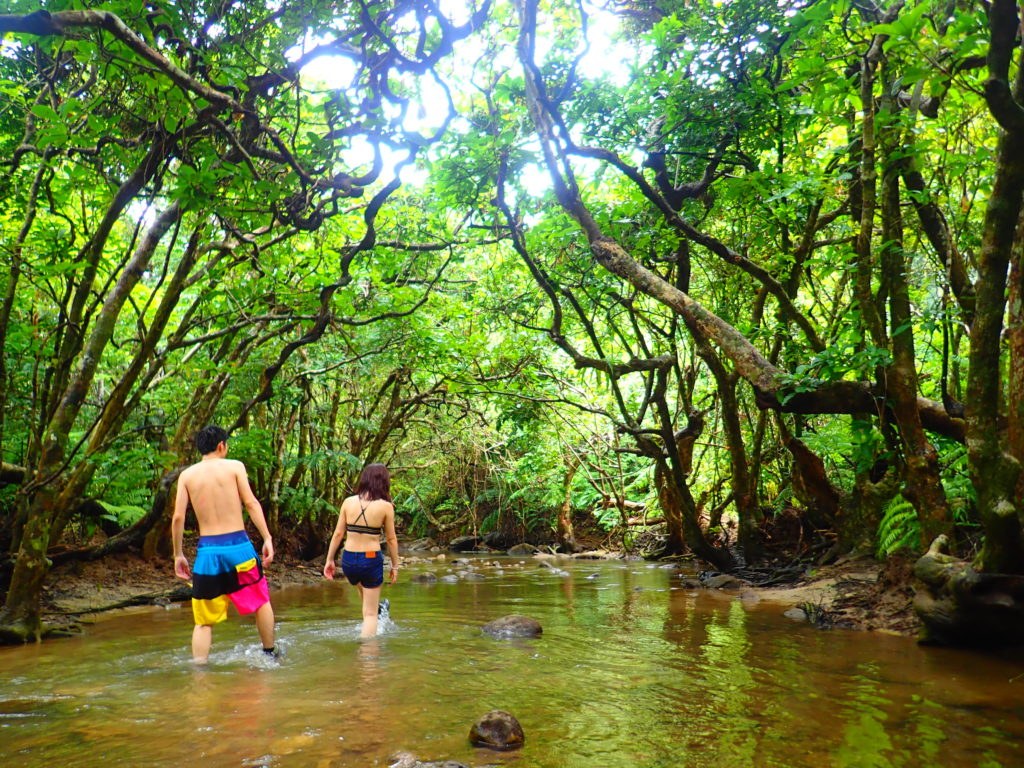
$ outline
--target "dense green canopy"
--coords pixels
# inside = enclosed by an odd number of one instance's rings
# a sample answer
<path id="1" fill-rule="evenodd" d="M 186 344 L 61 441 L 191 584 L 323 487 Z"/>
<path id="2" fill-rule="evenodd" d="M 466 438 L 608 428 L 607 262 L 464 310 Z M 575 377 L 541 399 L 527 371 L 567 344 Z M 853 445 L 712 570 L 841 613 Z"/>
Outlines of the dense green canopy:
<path id="1" fill-rule="evenodd" d="M 245 460 L 275 535 L 306 557 L 321 553 L 324 529 L 364 463 L 384 460 L 394 469 L 401 524 L 413 534 L 495 533 L 577 547 L 574 524 L 632 543 L 645 530 L 663 556 L 691 552 L 721 570 L 759 559 L 780 516 L 795 518 L 809 540 L 824 533 L 842 547 L 923 551 L 937 535 L 987 573 L 1024 573 L 1021 535 L 1024 445 L 1024 73 L 1017 3 L 946 0 L 738 0 L 439 2 L 202 1 L 14 2 L 0 19 L 0 223 L 4 269 L 0 313 L 0 546 L 9 553 L 2 624 L 10 638 L 39 635 L 39 594 L 51 556 L 90 557 L 133 546 L 154 557 L 166 546 L 169 488 L 193 456 L 190 434 L 209 421 L 232 430 L 232 455 Z M 93 548 L 76 548 L 100 525 L 113 537 Z"/>

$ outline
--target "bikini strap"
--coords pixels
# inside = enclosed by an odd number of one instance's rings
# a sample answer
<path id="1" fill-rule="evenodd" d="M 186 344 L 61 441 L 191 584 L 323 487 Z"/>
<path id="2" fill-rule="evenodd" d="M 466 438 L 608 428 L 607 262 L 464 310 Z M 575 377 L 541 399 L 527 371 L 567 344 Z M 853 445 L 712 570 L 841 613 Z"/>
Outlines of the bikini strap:
<path id="1" fill-rule="evenodd" d="M 362 504 L 362 500 L 363 499 L 359 498 L 360 507 L 361 511 L 360 514 L 352 524 L 356 524 L 361 517 L 365 523 L 368 527 L 368 520 L 365 516 L 365 511 L 367 507 Z"/>

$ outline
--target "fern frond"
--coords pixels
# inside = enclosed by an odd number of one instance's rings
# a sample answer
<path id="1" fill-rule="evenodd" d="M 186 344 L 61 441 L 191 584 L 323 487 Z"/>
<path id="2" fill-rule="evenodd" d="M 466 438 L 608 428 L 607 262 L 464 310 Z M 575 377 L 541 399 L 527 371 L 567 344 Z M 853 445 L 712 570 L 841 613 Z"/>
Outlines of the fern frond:
<path id="1" fill-rule="evenodd" d="M 885 557 L 903 548 L 915 548 L 920 540 L 921 527 L 918 515 L 912 504 L 901 495 L 897 495 L 887 504 L 876 534 L 876 552 L 879 557 Z"/>

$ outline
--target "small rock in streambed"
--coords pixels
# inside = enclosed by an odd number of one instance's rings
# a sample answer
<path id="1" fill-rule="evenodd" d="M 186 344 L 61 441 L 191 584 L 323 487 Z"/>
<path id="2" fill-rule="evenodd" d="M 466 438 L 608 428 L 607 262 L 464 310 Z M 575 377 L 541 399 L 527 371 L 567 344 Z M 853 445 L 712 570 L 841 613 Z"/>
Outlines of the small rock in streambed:
<path id="1" fill-rule="evenodd" d="M 719 574 L 702 579 L 705 587 L 713 589 L 739 589 L 747 585 L 741 580 L 728 574 Z"/>
<path id="2" fill-rule="evenodd" d="M 798 622 L 803 622 L 807 621 L 807 614 L 802 609 L 793 607 L 787 610 L 783 613 L 784 616 Z"/>
<path id="3" fill-rule="evenodd" d="M 389 758 L 389 768 L 469 768 L 465 764 L 455 761 L 421 761 L 409 752 L 398 752 Z"/>
<path id="4" fill-rule="evenodd" d="M 437 581 L 437 576 L 432 572 L 428 571 L 426 572 L 418 573 L 412 576 L 410 580 L 417 583 L 432 583 Z"/>
<path id="5" fill-rule="evenodd" d="M 512 556 L 531 556 L 538 552 L 538 548 L 527 543 L 520 543 L 508 549 L 507 553 Z"/>
<path id="6" fill-rule="evenodd" d="M 519 748 L 523 745 L 525 738 L 523 730 L 517 719 L 509 713 L 501 710 L 492 710 L 479 718 L 470 729 L 469 741 L 476 746 L 503 751 Z"/>
<path id="7" fill-rule="evenodd" d="M 518 614 L 510 614 L 485 624 L 482 628 L 483 633 L 499 639 L 518 637 L 536 637 L 541 635 L 543 630 L 539 622 L 533 618 Z"/>
<path id="8" fill-rule="evenodd" d="M 819 629 L 825 630 L 832 629 L 834 624 L 834 620 L 832 614 L 822 606 L 814 603 L 806 602 L 797 606 L 807 615 L 807 621 Z"/>

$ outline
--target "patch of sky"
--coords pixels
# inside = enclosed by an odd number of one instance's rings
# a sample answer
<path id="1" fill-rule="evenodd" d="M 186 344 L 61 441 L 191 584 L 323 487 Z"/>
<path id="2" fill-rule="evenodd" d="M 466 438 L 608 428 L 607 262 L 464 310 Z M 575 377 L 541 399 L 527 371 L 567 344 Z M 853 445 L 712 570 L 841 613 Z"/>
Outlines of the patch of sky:
<path id="1" fill-rule="evenodd" d="M 601 79 L 616 87 L 627 86 L 636 57 L 636 41 L 618 39 L 619 19 L 599 4 L 584 2 L 582 7 L 587 16 L 586 48 L 579 42 L 575 53 L 582 54 L 577 67 L 577 74 L 583 78 Z M 438 78 L 409 75 L 394 79 L 391 85 L 409 99 L 408 105 L 390 104 L 384 107 L 385 115 L 397 129 L 430 138 L 448 121 L 452 99 L 459 104 L 467 102 L 463 94 L 449 94 Z M 311 33 L 285 53 L 287 59 L 299 67 L 306 88 L 345 91 L 353 87 L 358 76 L 357 63 L 350 58 L 333 53 L 329 45 L 334 36 Z M 501 46 L 489 53 L 495 56 L 487 74 L 475 70 L 494 44 L 481 36 L 472 36 L 460 42 L 447 66 L 454 76 L 451 82 L 462 82 L 468 89 L 470 80 L 479 80 L 478 86 L 490 80 L 494 72 L 506 71 L 515 75 L 521 70 L 513 45 Z M 527 164 L 519 170 L 518 181 L 527 194 L 539 198 L 551 189 L 551 180 L 547 170 L 539 164 Z M 352 168 L 370 169 L 374 161 L 374 147 L 364 140 L 355 140 L 341 154 L 341 162 Z M 440 10 L 456 26 L 469 22 L 474 7 L 463 0 L 442 0 Z M 540 29 L 536 42 L 536 59 L 541 62 L 553 49 L 564 29 Z M 385 175 L 393 174 L 395 165 L 406 156 L 383 146 L 379 149 Z M 424 183 L 427 173 L 410 165 L 399 171 L 404 184 Z M 593 174 L 599 163 L 584 159 L 573 163 L 579 174 Z M 399 20 L 397 27 L 408 24 L 410 33 L 419 29 L 415 17 L 410 14 L 408 20 Z M 539 155 L 539 146 L 533 141 L 521 148 Z M 585 143 L 574 129 L 574 140 Z M 463 120 L 452 124 L 457 131 Z"/>
<path id="2" fill-rule="evenodd" d="M 17 40 L 4 39 L 0 38 L 0 56 L 11 59 L 15 59 L 22 46 Z"/>
<path id="3" fill-rule="evenodd" d="M 620 27 L 620 23 L 617 16 L 601 9 L 601 6 L 585 3 L 584 8 L 588 16 L 587 37 L 589 48 L 577 67 L 582 76 L 597 79 L 602 78 L 619 87 L 624 87 L 629 84 L 632 64 L 636 61 L 635 42 L 617 39 Z"/>

